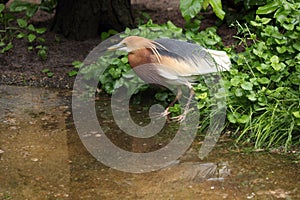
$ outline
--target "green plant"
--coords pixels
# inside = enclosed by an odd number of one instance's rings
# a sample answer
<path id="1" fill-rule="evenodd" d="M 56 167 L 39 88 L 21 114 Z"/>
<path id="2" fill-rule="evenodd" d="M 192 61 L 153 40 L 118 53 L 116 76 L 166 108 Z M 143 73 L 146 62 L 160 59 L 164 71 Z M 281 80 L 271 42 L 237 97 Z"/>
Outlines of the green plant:
<path id="1" fill-rule="evenodd" d="M 9 8 L 9 12 L 5 12 L 5 5 L 0 3 L 0 21 L 2 25 L 0 32 L 0 40 L 1 54 L 13 48 L 13 42 L 14 38 L 19 39 L 26 39 L 28 42 L 28 50 L 32 51 L 32 49 L 36 51 L 38 56 L 43 60 L 47 59 L 47 47 L 43 45 L 45 40 L 41 35 L 45 33 L 47 29 L 45 28 L 37 28 L 32 24 L 29 23 L 30 18 L 36 13 L 38 9 L 46 9 L 45 3 L 50 1 L 42 1 L 41 4 L 30 4 L 32 3 L 16 0 L 10 4 Z M 24 11 L 25 15 L 21 17 L 15 17 L 17 16 L 12 14 Z M 51 11 L 50 7 L 48 10 Z"/>
<path id="2" fill-rule="evenodd" d="M 46 41 L 45 40 L 44 38 L 39 36 L 45 33 L 47 29 L 45 28 L 35 28 L 33 24 L 29 24 L 28 22 L 31 17 L 35 14 L 40 7 L 40 5 L 38 4 L 32 4 L 27 2 L 19 1 L 14 1 L 10 6 L 9 8 L 11 12 L 20 12 L 25 11 L 26 14 L 24 18 L 18 18 L 16 19 L 18 26 L 18 27 L 15 32 L 16 36 L 14 36 L 18 39 L 25 39 L 27 40 L 29 44 L 28 49 L 29 50 L 31 51 L 35 49 L 37 51 L 37 55 L 43 60 L 47 59 L 47 48 L 42 44 Z"/>
<path id="3" fill-rule="evenodd" d="M 259 7 L 256 11 L 257 15 L 254 21 L 251 21 L 249 26 L 244 26 L 238 25 L 239 31 L 242 36 L 242 41 L 246 47 L 244 52 L 233 55 L 234 67 L 228 75 L 226 84 L 228 92 L 228 102 L 229 106 L 228 119 L 231 124 L 235 124 L 240 132 L 237 141 L 254 142 L 255 148 L 269 148 L 275 146 L 284 146 L 285 150 L 289 149 L 291 145 L 300 143 L 300 122 L 299 118 L 300 102 L 299 94 L 300 92 L 300 43 L 299 39 L 300 31 L 299 21 L 300 17 L 300 4 L 292 1 L 282 1 L 274 0 L 263 6 Z"/>
<path id="4" fill-rule="evenodd" d="M 76 76 L 78 72 L 78 68 L 79 70 L 84 64 L 82 62 L 78 61 L 74 61 L 73 60 L 72 65 L 74 69 L 69 72 L 68 71 L 68 75 L 69 77 Z"/>
<path id="5" fill-rule="evenodd" d="M 52 78 L 54 75 L 54 73 L 49 70 L 51 69 L 43 69 L 42 72 L 46 74 L 49 78 Z"/>
<path id="6" fill-rule="evenodd" d="M 164 37 L 193 41 L 202 46 L 213 49 L 225 49 L 232 59 L 232 69 L 228 72 L 223 73 L 224 86 L 226 90 L 228 128 L 235 131 L 236 142 L 245 142 L 253 144 L 255 148 L 270 148 L 283 146 L 286 151 L 293 145 L 300 144 L 300 100 L 299 96 L 300 90 L 299 16 L 300 5 L 291 1 L 282 1 L 274 0 L 265 5 L 258 8 L 256 18 L 244 26 L 237 23 L 238 33 L 236 37 L 240 39 L 240 43 L 244 45 L 246 51 L 239 53 L 235 53 L 233 48 L 224 48 L 221 39 L 217 34 L 215 26 L 198 33 L 199 21 L 191 22 L 185 29 L 179 28 L 170 22 L 161 25 L 153 24 L 151 20 L 135 29 L 127 29 L 121 36 L 137 35 L 153 39 Z M 140 87 L 141 83 L 129 66 L 126 54 L 120 51 L 101 56 L 95 64 L 84 67 L 81 71 L 86 79 L 95 79 L 100 81 L 103 90 L 110 94 L 122 86 L 126 86 L 131 93 L 137 93 L 147 89 L 147 85 Z M 194 85 L 195 95 L 201 115 L 201 129 L 205 130 L 210 122 L 210 113 L 213 106 L 219 106 L 217 100 L 221 95 L 222 91 L 216 91 L 218 88 L 209 88 L 206 80 L 213 79 L 209 83 L 214 83 L 214 76 L 199 77 L 199 83 Z M 175 96 L 168 91 L 158 89 L 155 98 L 167 105 Z M 176 104 L 169 110 L 173 116 L 181 112 L 180 104 Z M 96 76 L 101 73 L 101 77 Z"/>
<path id="7" fill-rule="evenodd" d="M 110 30 L 106 32 L 102 32 L 101 35 L 101 39 L 102 41 L 113 35 L 117 34 L 118 32 L 116 30 L 110 29 Z"/>
<path id="8" fill-rule="evenodd" d="M 222 4 L 221 0 L 180 0 L 180 8 L 182 15 L 186 21 L 190 21 L 193 18 L 200 12 L 202 8 L 205 10 L 207 9 L 210 4 L 213 9 L 213 11 L 216 15 L 216 16 L 222 20 L 224 19 L 225 13 L 222 9 Z"/>
<path id="9" fill-rule="evenodd" d="M 14 16 L 13 16 L 9 13 L 5 12 L 5 4 L 0 4 L 0 43 L 1 53 L 3 53 L 10 50 L 12 47 L 13 49 L 13 45 L 11 41 L 12 39 L 11 35 L 14 31 L 14 28 L 10 26 L 10 23 L 14 20 Z"/>

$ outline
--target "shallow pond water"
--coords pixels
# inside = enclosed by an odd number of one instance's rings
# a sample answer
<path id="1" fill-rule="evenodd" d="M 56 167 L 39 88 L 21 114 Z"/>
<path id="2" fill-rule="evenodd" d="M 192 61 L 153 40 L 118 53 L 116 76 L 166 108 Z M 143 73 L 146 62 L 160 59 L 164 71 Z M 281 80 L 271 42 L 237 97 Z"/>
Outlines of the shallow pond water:
<path id="1" fill-rule="evenodd" d="M 168 167 L 154 172 L 136 174 L 119 171 L 110 168 L 95 159 L 86 149 L 79 138 L 72 120 L 71 106 L 70 102 L 71 91 L 9 86 L 0 86 L 0 199 L 122 199 L 242 199 L 300 199 L 300 181 L 299 164 L 294 162 L 292 156 L 263 152 L 247 153 L 239 152 L 225 136 L 221 138 L 209 157 L 201 161 L 197 156 L 197 150 L 201 144 L 201 138 L 196 139 L 189 150 L 176 162 Z M 110 100 L 107 96 L 100 97 L 96 104 L 99 121 L 103 122 L 104 129 L 114 143 L 129 151 L 144 152 L 159 148 L 167 143 L 173 136 L 176 123 L 169 123 L 160 135 L 151 139 L 136 139 L 124 135 L 113 122 L 109 108 Z M 145 106 L 133 106 L 132 111 L 133 118 L 140 124 L 147 123 L 147 118 L 143 117 L 146 112 Z"/>

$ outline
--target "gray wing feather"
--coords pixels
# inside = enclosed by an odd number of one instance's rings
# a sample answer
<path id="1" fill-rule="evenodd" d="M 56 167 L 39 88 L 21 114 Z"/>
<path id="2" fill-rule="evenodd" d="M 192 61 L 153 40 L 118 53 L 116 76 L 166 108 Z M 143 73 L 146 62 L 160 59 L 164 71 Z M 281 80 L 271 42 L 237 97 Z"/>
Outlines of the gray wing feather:
<path id="1" fill-rule="evenodd" d="M 158 46 L 158 52 L 162 55 L 184 60 L 186 62 L 190 63 L 190 65 L 195 67 L 196 68 L 197 74 L 202 74 L 214 72 L 218 71 L 217 68 L 216 64 L 212 56 L 208 53 L 206 49 L 198 45 L 183 41 L 172 39 L 158 39 L 154 41 L 156 42 L 163 46 L 164 48 Z"/>

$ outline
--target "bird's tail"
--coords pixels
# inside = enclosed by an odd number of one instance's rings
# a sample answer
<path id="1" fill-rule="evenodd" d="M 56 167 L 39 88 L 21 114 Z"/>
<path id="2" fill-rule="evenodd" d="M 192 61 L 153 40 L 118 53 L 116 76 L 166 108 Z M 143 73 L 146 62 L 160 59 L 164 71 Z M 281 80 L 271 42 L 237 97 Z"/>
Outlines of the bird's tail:
<path id="1" fill-rule="evenodd" d="M 210 54 L 213 58 L 218 66 L 219 70 L 222 71 L 229 71 L 231 66 L 231 62 L 229 57 L 228 57 L 227 53 L 223 51 L 219 51 L 215 50 L 207 49 L 207 52 L 210 53 Z"/>

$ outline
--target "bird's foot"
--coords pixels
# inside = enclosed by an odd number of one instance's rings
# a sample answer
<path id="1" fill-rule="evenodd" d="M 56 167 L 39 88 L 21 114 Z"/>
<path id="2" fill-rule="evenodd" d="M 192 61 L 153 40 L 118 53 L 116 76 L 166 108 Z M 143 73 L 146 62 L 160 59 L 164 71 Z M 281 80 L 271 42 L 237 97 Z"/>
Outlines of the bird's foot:
<path id="1" fill-rule="evenodd" d="M 179 122 L 183 122 L 185 120 L 186 116 L 186 114 L 181 114 L 181 115 L 174 117 L 170 118 L 173 120 Z"/>
<path id="2" fill-rule="evenodd" d="M 165 112 L 159 113 L 155 113 L 154 117 L 159 118 L 164 118 L 168 116 L 170 114 L 169 109 L 170 108 L 167 108 L 163 111 Z"/>
<path id="3" fill-rule="evenodd" d="M 178 116 L 170 118 L 175 121 L 182 122 L 185 120 L 187 115 L 192 109 L 190 109 L 186 108 L 182 114 Z"/>
<path id="4" fill-rule="evenodd" d="M 165 111 L 160 114 L 162 118 L 163 117 L 166 117 L 170 114 L 169 109 L 169 107 L 168 107 L 164 110 Z"/>
<path id="5" fill-rule="evenodd" d="M 186 116 L 188 112 L 186 111 L 184 111 L 181 115 L 174 117 L 170 118 L 173 120 L 179 122 L 183 122 L 186 118 Z"/>

